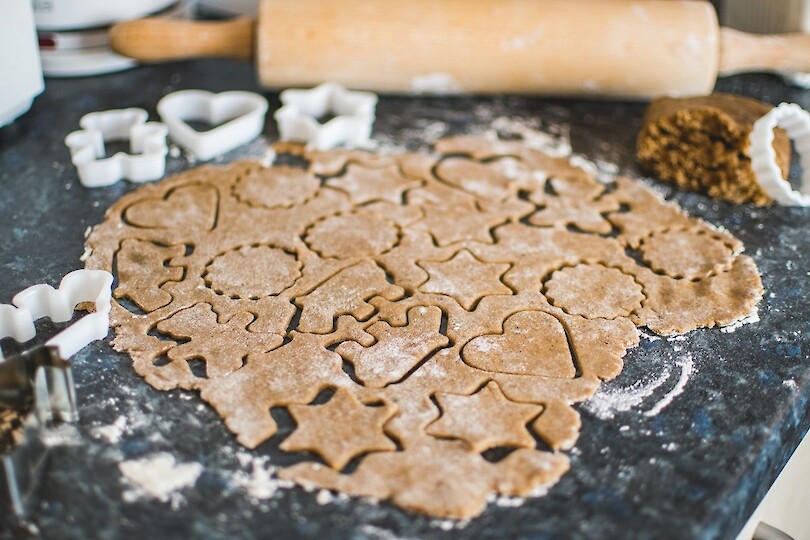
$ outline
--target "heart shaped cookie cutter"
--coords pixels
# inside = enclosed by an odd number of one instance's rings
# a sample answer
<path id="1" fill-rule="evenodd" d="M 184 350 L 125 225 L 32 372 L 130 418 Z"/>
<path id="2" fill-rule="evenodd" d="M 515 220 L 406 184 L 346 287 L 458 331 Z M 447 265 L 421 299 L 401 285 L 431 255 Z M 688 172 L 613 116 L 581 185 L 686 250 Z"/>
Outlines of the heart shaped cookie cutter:
<path id="1" fill-rule="evenodd" d="M 135 182 L 145 182 L 161 178 L 165 172 L 165 162 L 168 151 L 166 140 L 168 130 L 166 126 L 158 122 L 147 122 L 148 113 L 139 107 L 90 113 L 83 116 L 80 121 L 81 130 L 70 133 L 65 140 L 71 154 L 71 160 L 76 167 L 81 184 L 87 187 L 96 187 L 109 186 L 123 179 Z M 126 140 L 130 141 L 130 154 L 119 152 L 105 159 L 105 142 Z"/>
<path id="2" fill-rule="evenodd" d="M 342 144 L 360 146 L 369 142 L 378 98 L 376 94 L 369 92 L 351 91 L 336 83 L 325 83 L 311 89 L 285 89 L 280 95 L 282 107 L 275 112 L 274 117 L 278 125 L 281 140 L 307 143 L 309 148 L 324 151 Z M 317 119 L 329 114 L 335 116 L 322 124 Z"/>
<path id="3" fill-rule="evenodd" d="M 252 92 L 242 91 L 226 91 L 218 94 L 203 90 L 182 90 L 165 96 L 158 102 L 157 111 L 162 120 L 168 127 L 171 138 L 192 153 L 199 159 L 208 160 L 253 140 L 262 132 L 269 103 L 263 96 Z M 216 127 L 204 132 L 198 131 L 189 125 L 189 121 L 205 122 Z"/>
<path id="4" fill-rule="evenodd" d="M 810 206 L 810 114 L 798 105 L 790 103 L 783 103 L 768 112 L 754 123 L 749 138 L 751 165 L 761 186 L 777 204 L 789 206 Z M 783 128 L 793 142 L 800 157 L 800 163 L 803 171 L 801 188 L 797 191 L 792 189 L 789 183 L 782 176 L 773 147 L 774 131 L 777 126 Z"/>

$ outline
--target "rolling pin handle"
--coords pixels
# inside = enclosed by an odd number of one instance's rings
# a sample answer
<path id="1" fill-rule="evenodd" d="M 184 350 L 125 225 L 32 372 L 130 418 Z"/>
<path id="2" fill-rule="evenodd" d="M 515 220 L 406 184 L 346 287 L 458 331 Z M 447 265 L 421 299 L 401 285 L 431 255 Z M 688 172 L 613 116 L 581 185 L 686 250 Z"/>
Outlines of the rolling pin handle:
<path id="1" fill-rule="evenodd" d="M 159 62 L 202 57 L 222 57 L 248 60 L 253 57 L 255 20 L 245 17 L 224 21 L 194 21 L 147 18 L 123 22 L 113 26 L 110 31 L 111 47 L 120 54 L 145 62 Z"/>
<path id="2" fill-rule="evenodd" d="M 742 32 L 728 28 L 721 28 L 720 32 L 721 40 L 719 74 L 723 76 L 746 72 L 810 72 L 810 34 L 797 33 L 768 35 L 759 35 Z"/>

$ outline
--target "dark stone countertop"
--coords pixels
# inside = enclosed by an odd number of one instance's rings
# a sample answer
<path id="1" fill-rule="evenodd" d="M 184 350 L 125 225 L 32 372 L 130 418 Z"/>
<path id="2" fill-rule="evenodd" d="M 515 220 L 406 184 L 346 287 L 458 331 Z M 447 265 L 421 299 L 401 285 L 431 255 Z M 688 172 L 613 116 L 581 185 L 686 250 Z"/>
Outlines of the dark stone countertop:
<path id="1" fill-rule="evenodd" d="M 319 506 L 314 495 L 297 488 L 280 490 L 271 500 L 253 502 L 232 481 L 237 471 L 246 471 L 235 455 L 242 450 L 211 409 L 190 393 L 155 391 L 133 372 L 129 358 L 110 349 L 109 340 L 92 344 L 74 357 L 74 372 L 83 419 L 56 432 L 63 445 L 53 448 L 32 517 L 44 538 L 397 538 L 479 537 L 484 538 L 734 538 L 810 426 L 810 353 L 808 276 L 810 272 L 810 210 L 728 205 L 653 182 L 653 186 L 693 214 L 726 228 L 743 241 L 761 270 L 766 292 L 759 309 L 760 322 L 743 326 L 734 333 L 700 329 L 681 339 L 646 339 L 626 356 L 624 373 L 605 387 L 608 395 L 627 395 L 637 382 L 667 371 L 672 375 L 647 398 L 628 410 L 612 409 L 613 419 L 603 419 L 579 404 L 583 422 L 580 439 L 571 454 L 572 468 L 547 495 L 513 508 L 491 505 L 483 515 L 462 527 L 446 531 L 435 521 L 391 506 L 341 499 Z M 90 191 L 80 186 L 62 139 L 86 112 L 139 105 L 154 115 L 158 98 L 179 88 L 256 89 L 251 65 L 222 61 L 197 61 L 153 67 L 90 79 L 51 80 L 28 114 L 0 132 L 0 265 L 0 301 L 8 302 L 17 291 L 36 283 L 56 284 L 66 272 L 79 267 L 85 229 L 102 221 L 104 210 L 121 195 L 137 187 L 128 183 Z M 452 132 L 482 129 L 498 116 L 541 121 L 545 126 L 568 125 L 574 152 L 617 164 L 622 172 L 636 175 L 632 150 L 645 105 L 621 102 L 593 102 L 500 96 L 496 97 L 426 98 L 382 97 L 375 132 L 387 144 L 401 144 L 413 149 L 425 147 L 423 135 L 445 126 Z M 180 462 L 200 462 L 205 468 L 194 489 L 183 490 L 176 506 L 154 500 L 124 501 L 119 462 L 167 450 Z M 738 77 L 721 81 L 718 89 L 753 96 L 768 102 L 793 101 L 810 110 L 810 93 L 787 87 L 774 76 Z M 644 415 L 677 384 L 684 356 L 690 354 L 695 366 L 682 394 L 658 415 Z M 270 456 L 270 463 L 285 463 L 277 444 L 289 433 L 289 426 L 256 451 Z M 119 441 L 108 440 L 97 428 L 111 424 L 123 415 L 128 423 Z M 264 144 L 260 141 L 224 156 L 224 162 L 240 155 L 261 155 Z M 169 157 L 170 172 L 191 166 L 183 157 Z M 272 141 L 277 134 L 270 118 L 264 134 Z M 277 105 L 277 94 L 268 94 L 272 111 Z"/>

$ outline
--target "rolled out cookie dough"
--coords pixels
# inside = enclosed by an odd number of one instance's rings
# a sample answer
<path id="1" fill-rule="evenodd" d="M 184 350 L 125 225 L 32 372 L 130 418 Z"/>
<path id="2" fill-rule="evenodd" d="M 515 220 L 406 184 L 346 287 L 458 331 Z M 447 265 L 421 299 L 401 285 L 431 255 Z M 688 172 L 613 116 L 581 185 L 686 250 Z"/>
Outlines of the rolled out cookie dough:
<path id="1" fill-rule="evenodd" d="M 771 199 L 759 185 L 751 167 L 748 139 L 754 122 L 770 110 L 771 106 L 750 98 L 720 93 L 709 96 L 689 98 L 660 98 L 652 102 L 647 110 L 637 142 L 637 157 L 642 167 L 660 179 L 674 183 L 684 189 L 704 192 L 713 197 L 737 203 L 753 202 L 758 205 L 770 204 Z M 785 132 L 777 128 L 774 141 L 777 163 L 785 178 L 789 167 L 791 151 L 790 142 Z"/>
<path id="2" fill-rule="evenodd" d="M 483 511 L 491 495 L 527 496 L 555 483 L 570 466 L 566 454 L 579 436 L 580 419 L 572 404 L 592 397 L 601 382 L 619 374 L 626 349 L 638 345 L 639 325 L 664 335 L 731 323 L 747 315 L 763 294 L 758 271 L 735 238 L 683 213 L 637 182 L 620 177 L 607 186 L 564 158 L 551 157 L 516 141 L 496 141 L 460 136 L 438 142 L 438 157 L 416 154 L 387 157 L 357 151 L 303 152 L 309 168 L 294 170 L 245 161 L 223 167 L 203 166 L 130 193 L 113 205 L 88 239 L 89 267 L 116 270 L 118 279 L 112 316 L 116 349 L 131 354 L 136 371 L 157 389 L 193 389 L 218 412 L 242 444 L 253 449 L 277 434 L 271 408 L 286 407 L 298 426 L 275 450 L 294 453 L 302 460 L 278 473 L 296 483 L 394 502 L 401 507 L 439 517 L 470 518 Z M 666 250 L 671 241 L 683 249 Z"/>

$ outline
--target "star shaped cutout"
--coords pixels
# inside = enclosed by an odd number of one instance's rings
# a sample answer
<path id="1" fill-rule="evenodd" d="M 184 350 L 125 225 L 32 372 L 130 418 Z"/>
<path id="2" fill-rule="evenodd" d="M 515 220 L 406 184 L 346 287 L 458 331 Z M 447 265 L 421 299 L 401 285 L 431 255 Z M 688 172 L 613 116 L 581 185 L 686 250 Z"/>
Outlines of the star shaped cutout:
<path id="1" fill-rule="evenodd" d="M 497 447 L 512 447 L 535 448 L 535 440 L 526 428 L 526 424 L 538 416 L 543 408 L 538 405 L 514 402 L 505 397 L 496 382 L 490 381 L 484 388 L 469 396 L 446 393 L 437 393 L 436 398 L 443 415 L 427 427 L 427 433 L 439 438 L 461 439 L 468 443 L 473 451 L 480 452 Z"/>
<path id="2" fill-rule="evenodd" d="M 290 89 L 283 91 L 280 95 L 282 107 L 275 112 L 274 117 L 278 125 L 281 139 L 308 143 L 309 147 L 318 150 L 327 150 L 345 143 L 361 146 L 369 141 L 378 97 L 370 92 L 351 91 L 338 84 L 332 83 L 325 83 L 311 89 Z M 317 119 L 330 114 L 334 117 L 322 124 Z"/>
<path id="3" fill-rule="evenodd" d="M 422 292 L 443 294 L 454 298 L 464 309 L 471 311 L 482 297 L 490 295 L 510 295 L 514 293 L 500 281 L 501 276 L 512 266 L 507 263 L 489 263 L 481 262 L 465 249 L 455 254 L 451 259 L 442 262 L 434 261 L 420 261 L 416 263 L 428 273 L 429 279 L 419 287 Z"/>
<path id="4" fill-rule="evenodd" d="M 415 179 L 410 179 L 403 176 L 396 165 L 391 165 L 381 168 L 370 169 L 350 163 L 344 176 L 329 179 L 326 184 L 331 187 L 338 189 L 347 193 L 354 204 L 358 205 L 377 200 L 388 201 L 399 206 L 402 202 L 402 196 L 405 191 L 421 186 L 422 182 Z"/>
<path id="5" fill-rule="evenodd" d="M 376 451 L 392 451 L 396 449 L 395 443 L 384 434 L 383 426 L 396 412 L 396 407 L 388 404 L 379 407 L 365 405 L 349 390 L 340 387 L 324 405 L 289 405 L 288 409 L 298 426 L 294 433 L 281 443 L 280 448 L 286 451 L 309 451 L 321 456 L 334 470 L 342 470 L 356 455 Z"/>
<path id="6" fill-rule="evenodd" d="M 423 208 L 425 217 L 414 225 L 414 230 L 427 230 L 435 239 L 439 246 L 444 246 L 463 241 L 471 241 L 489 244 L 493 243 L 490 230 L 494 227 L 507 221 L 510 216 L 495 212 L 489 212 L 470 207 L 442 206 L 430 204 L 425 204 Z"/>

